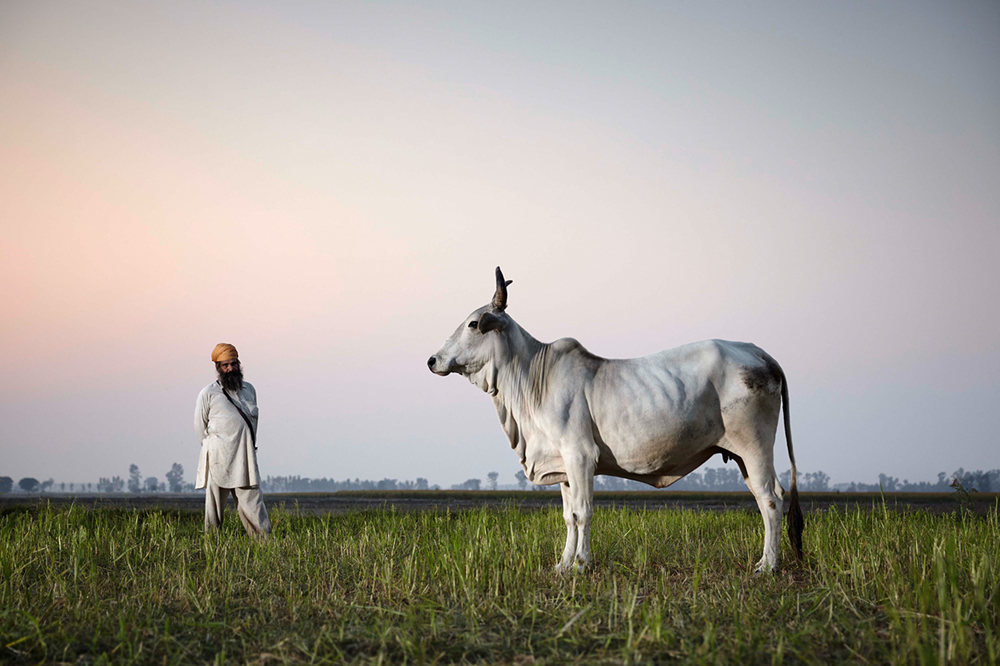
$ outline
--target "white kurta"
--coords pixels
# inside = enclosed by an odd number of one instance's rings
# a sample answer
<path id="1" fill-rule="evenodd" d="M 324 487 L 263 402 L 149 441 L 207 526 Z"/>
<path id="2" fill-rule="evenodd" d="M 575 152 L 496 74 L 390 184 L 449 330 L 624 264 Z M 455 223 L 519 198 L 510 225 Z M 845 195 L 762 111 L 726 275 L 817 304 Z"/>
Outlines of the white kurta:
<path id="1" fill-rule="evenodd" d="M 202 390 L 197 399 L 194 418 L 195 431 L 201 442 L 201 446 L 195 488 L 206 488 L 209 472 L 216 485 L 226 488 L 242 488 L 260 485 L 259 471 L 251 432 L 243 418 L 223 393 L 223 389 L 218 382 L 213 382 Z M 246 381 L 238 392 L 227 392 L 250 419 L 256 431 L 258 416 L 258 410 L 255 388 Z"/>

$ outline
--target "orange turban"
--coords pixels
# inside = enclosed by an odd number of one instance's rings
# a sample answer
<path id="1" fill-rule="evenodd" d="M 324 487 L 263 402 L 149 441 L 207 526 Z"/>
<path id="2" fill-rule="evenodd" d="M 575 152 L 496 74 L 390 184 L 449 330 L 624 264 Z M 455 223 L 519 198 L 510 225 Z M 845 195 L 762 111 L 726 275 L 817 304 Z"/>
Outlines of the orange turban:
<path id="1" fill-rule="evenodd" d="M 212 354 L 212 361 L 217 363 L 235 360 L 238 360 L 238 353 L 236 348 L 232 344 L 226 343 L 219 343 L 214 347 Z"/>

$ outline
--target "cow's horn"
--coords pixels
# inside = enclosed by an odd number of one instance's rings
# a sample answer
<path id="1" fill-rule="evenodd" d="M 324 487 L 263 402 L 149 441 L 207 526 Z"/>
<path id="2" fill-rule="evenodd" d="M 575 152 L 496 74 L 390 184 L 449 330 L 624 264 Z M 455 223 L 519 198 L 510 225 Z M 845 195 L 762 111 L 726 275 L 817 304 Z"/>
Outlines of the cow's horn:
<path id="1" fill-rule="evenodd" d="M 507 304 L 507 286 L 511 284 L 513 280 L 505 280 L 499 265 L 496 269 L 496 283 L 497 281 L 496 291 L 492 303 L 493 308 L 498 311 L 504 311 Z"/>

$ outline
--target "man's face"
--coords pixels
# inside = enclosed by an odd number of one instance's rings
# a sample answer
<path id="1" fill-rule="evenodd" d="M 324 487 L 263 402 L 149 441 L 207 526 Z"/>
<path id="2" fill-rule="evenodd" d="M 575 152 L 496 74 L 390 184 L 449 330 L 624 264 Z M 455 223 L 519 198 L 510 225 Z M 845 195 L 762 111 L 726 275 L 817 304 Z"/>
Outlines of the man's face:
<path id="1" fill-rule="evenodd" d="M 223 373 L 229 373 L 240 368 L 240 363 L 238 359 L 233 360 L 225 361 L 219 363 L 219 371 Z"/>
<path id="2" fill-rule="evenodd" d="M 216 364 L 220 382 L 225 389 L 236 391 L 240 390 L 243 384 L 242 379 L 242 370 L 239 360 L 222 361 Z"/>

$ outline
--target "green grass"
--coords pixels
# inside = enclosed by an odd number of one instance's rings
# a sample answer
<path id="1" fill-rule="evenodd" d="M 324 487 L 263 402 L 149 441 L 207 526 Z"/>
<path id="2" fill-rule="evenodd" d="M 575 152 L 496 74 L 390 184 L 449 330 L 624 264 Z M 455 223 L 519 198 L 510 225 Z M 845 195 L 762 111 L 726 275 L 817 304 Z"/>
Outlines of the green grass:
<path id="1" fill-rule="evenodd" d="M 866 508 L 832 509 L 807 515 L 805 564 L 790 563 L 776 575 L 753 576 L 749 571 L 760 555 L 762 528 L 759 513 L 597 509 L 592 543 L 594 563 L 589 573 L 563 576 L 552 573 L 564 535 L 559 509 L 486 508 L 459 512 L 400 512 L 391 509 L 304 517 L 275 509 L 273 538 L 265 546 L 249 542 L 231 511 L 222 532 L 203 537 L 200 514 L 156 511 L 135 512 L 73 508 L 14 509 L 0 514 L 0 662 L 350 662 L 619 663 L 677 661 L 703 663 L 825 663 L 841 661 L 887 663 L 996 663 L 1000 657 L 997 603 L 1000 584 L 1000 524 L 996 505 L 984 514 L 908 512 Z M 782 556 L 788 562 L 787 540 L 783 537 Z"/>

